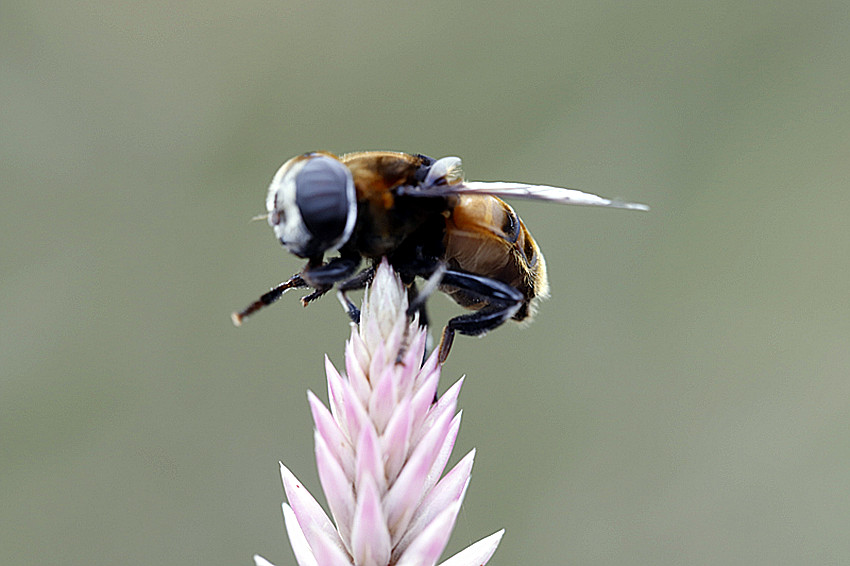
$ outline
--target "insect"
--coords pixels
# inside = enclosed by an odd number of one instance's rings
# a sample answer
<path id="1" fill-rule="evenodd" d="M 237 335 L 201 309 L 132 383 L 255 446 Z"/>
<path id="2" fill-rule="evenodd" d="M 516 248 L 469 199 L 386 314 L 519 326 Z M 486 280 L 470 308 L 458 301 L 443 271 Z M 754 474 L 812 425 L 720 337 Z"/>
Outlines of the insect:
<path id="1" fill-rule="evenodd" d="M 435 159 L 423 155 L 384 151 L 366 151 L 337 156 L 323 151 L 301 154 L 283 164 L 272 179 L 266 199 L 267 219 L 279 241 L 294 255 L 308 260 L 303 270 L 274 287 L 242 311 L 234 312 L 231 319 L 239 327 L 244 318 L 275 301 L 292 288 L 309 288 L 313 291 L 301 299 L 304 307 L 336 287 L 339 299 L 352 321 L 359 322 L 359 311 L 345 293 L 367 286 L 381 257 L 386 257 L 409 290 L 409 315 L 419 311 L 420 323 L 426 326 L 425 299 L 437 288 L 472 312 L 451 318 L 444 328 L 439 348 L 439 361 L 446 361 L 456 333 L 481 336 L 509 320 L 530 321 L 540 300 L 549 295 L 545 258 L 522 220 L 501 197 L 527 198 L 567 204 L 600 206 L 647 211 L 646 205 L 614 201 L 572 189 L 519 183 L 463 181 L 459 157 Z M 417 277 L 427 280 L 420 292 L 414 282 Z M 339 255 L 325 262 L 324 254 L 336 251 Z M 358 272 L 363 259 L 370 264 Z"/>

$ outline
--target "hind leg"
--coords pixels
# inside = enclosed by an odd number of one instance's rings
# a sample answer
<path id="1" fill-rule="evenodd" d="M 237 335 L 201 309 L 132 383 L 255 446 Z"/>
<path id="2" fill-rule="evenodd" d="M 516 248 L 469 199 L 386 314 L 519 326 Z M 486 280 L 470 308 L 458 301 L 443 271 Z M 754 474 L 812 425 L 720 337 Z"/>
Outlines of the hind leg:
<path id="1" fill-rule="evenodd" d="M 455 288 L 468 297 L 486 304 L 474 313 L 455 317 L 449 320 L 443 332 L 439 348 L 439 360 L 442 364 L 447 359 L 456 333 L 473 336 L 482 335 L 498 327 L 511 318 L 523 305 L 525 298 L 519 290 L 501 281 L 481 276 L 451 270 L 447 270 L 442 278 L 442 285 Z"/>

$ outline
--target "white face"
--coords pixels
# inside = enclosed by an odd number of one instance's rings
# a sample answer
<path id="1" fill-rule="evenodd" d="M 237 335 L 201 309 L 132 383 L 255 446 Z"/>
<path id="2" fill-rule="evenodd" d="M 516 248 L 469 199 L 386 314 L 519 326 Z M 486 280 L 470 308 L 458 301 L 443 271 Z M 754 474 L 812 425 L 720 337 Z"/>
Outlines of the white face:
<path id="1" fill-rule="evenodd" d="M 269 213 L 268 221 L 274 232 L 276 238 L 280 240 L 282 244 L 295 253 L 291 246 L 296 248 L 304 246 L 310 240 L 310 235 L 301 217 L 300 212 L 295 202 L 296 190 L 295 179 L 307 161 L 303 160 L 293 164 L 293 158 L 282 165 L 274 176 L 269 187 L 266 202 L 266 208 Z"/>
<path id="2" fill-rule="evenodd" d="M 289 251 L 300 257 L 309 257 L 315 254 L 334 250 L 346 242 L 353 231 L 357 213 L 355 188 L 350 172 L 341 162 L 326 155 L 319 154 L 307 159 L 292 158 L 279 168 L 270 185 L 266 201 L 268 221 L 276 236 Z M 322 220 L 327 220 L 326 213 L 333 218 L 339 215 L 338 229 L 330 234 L 312 233 L 308 225 L 314 227 Z M 306 209 L 309 219 L 302 216 L 302 206 Z M 325 207 L 319 203 L 329 203 L 336 206 Z M 308 171 L 301 175 L 308 163 Z"/>

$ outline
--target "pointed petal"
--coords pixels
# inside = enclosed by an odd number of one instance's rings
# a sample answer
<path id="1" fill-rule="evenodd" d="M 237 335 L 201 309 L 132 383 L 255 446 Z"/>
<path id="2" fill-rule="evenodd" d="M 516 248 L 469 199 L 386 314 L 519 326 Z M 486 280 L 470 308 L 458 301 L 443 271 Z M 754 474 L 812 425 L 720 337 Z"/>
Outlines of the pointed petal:
<path id="1" fill-rule="evenodd" d="M 370 350 L 371 357 L 369 365 L 366 372 L 373 389 L 375 388 L 379 377 L 387 365 L 386 360 L 387 356 L 386 352 L 387 348 L 385 341 L 378 342 L 374 348 Z"/>
<path id="2" fill-rule="evenodd" d="M 380 341 L 373 344 L 369 351 L 371 354 L 370 366 L 367 372 L 374 387 L 375 380 L 374 379 L 381 367 L 391 365 L 395 365 L 396 357 L 398 353 L 404 333 L 405 319 L 394 319 L 391 325 L 379 322 L 382 327 L 380 331 L 381 336 Z"/>
<path id="3" fill-rule="evenodd" d="M 398 393 L 398 400 L 411 395 L 414 393 L 414 385 L 419 372 L 421 359 L 424 353 L 425 335 L 425 331 L 418 327 L 418 323 L 411 323 L 406 330 L 408 337 L 408 343 L 404 354 L 399 363 L 394 363 L 396 370 L 396 386 Z"/>
<path id="4" fill-rule="evenodd" d="M 438 399 L 437 403 L 431 406 L 421 425 L 414 434 L 412 442 L 414 445 L 418 443 L 422 435 L 433 426 L 433 422 L 440 417 L 446 412 L 453 413 L 455 412 L 457 400 L 463 380 L 463 377 L 454 384 Z"/>
<path id="5" fill-rule="evenodd" d="M 475 543 L 440 564 L 440 566 L 484 566 L 489 560 L 497 548 L 500 541 L 504 533 L 503 529 Z"/>
<path id="6" fill-rule="evenodd" d="M 443 477 L 422 501 L 412 519 L 404 535 L 395 546 L 395 552 L 403 552 L 414 538 L 443 510 L 455 502 L 462 502 L 469 483 L 475 451 L 472 450 Z"/>
<path id="7" fill-rule="evenodd" d="M 437 387 L 440 374 L 439 372 L 434 372 L 418 384 L 411 403 L 411 434 L 417 430 L 417 436 L 416 440 L 418 441 L 419 433 L 426 416 L 433 403 L 436 396 Z M 411 444 L 413 444 L 413 438 L 411 438 Z"/>
<path id="8" fill-rule="evenodd" d="M 319 476 L 326 499 L 342 540 L 346 547 L 350 549 L 350 527 L 355 505 L 353 486 L 351 481 L 346 476 L 343 470 L 331 453 L 325 441 L 317 431 L 315 435 L 315 451 Z"/>
<path id="9" fill-rule="evenodd" d="M 254 555 L 253 557 L 255 564 L 255 566 L 274 566 L 273 564 L 264 558 L 258 555 Z"/>
<path id="10" fill-rule="evenodd" d="M 329 397 L 331 413 L 340 429 L 353 446 L 359 436 L 360 428 L 369 422 L 369 417 L 364 407 L 357 397 L 348 381 L 343 379 L 329 362 L 326 366 L 327 372 Z"/>
<path id="11" fill-rule="evenodd" d="M 363 426 L 357 448 L 356 475 L 356 480 L 355 485 L 361 486 L 367 477 L 371 478 L 377 487 L 380 494 L 385 493 L 387 488 L 386 480 L 379 442 L 376 432 L 372 426 Z"/>
<path id="12" fill-rule="evenodd" d="M 450 457 L 458 434 L 462 413 L 463 412 L 459 412 L 452 421 L 449 430 L 434 462 L 429 472 L 425 483 L 422 490 L 427 493 L 439 480 Z"/>
<path id="13" fill-rule="evenodd" d="M 370 354 L 370 358 L 377 352 L 385 340 L 378 321 L 375 315 L 371 312 L 372 308 L 367 310 L 364 306 L 361 312 L 361 318 L 360 333 L 367 350 Z"/>
<path id="14" fill-rule="evenodd" d="M 360 437 L 361 431 L 364 427 L 372 427 L 373 425 L 369 414 L 347 382 L 343 382 L 342 387 L 344 394 L 343 404 L 346 415 L 348 432 L 353 447 Z"/>
<path id="15" fill-rule="evenodd" d="M 358 486 L 358 497 L 352 529 L 352 551 L 355 563 L 359 566 L 384 566 L 389 563 L 391 551 L 390 536 L 382 509 L 380 498 L 376 485 L 371 476 L 366 476 L 363 484 Z"/>
<path id="16" fill-rule="evenodd" d="M 425 350 L 427 339 L 427 330 L 418 326 L 418 322 L 414 321 L 410 326 L 409 333 L 411 337 L 406 353 L 403 359 L 403 364 L 414 371 L 413 378 L 420 374 L 420 365 L 424 357 Z"/>
<path id="17" fill-rule="evenodd" d="M 308 390 L 308 400 L 317 432 L 320 434 L 349 479 L 353 481 L 354 473 L 354 456 L 352 446 L 337 425 L 330 412 L 318 398 L 312 392 Z"/>
<path id="18" fill-rule="evenodd" d="M 416 379 L 417 387 L 419 387 L 420 381 L 435 372 L 439 374 L 441 370 L 441 367 L 439 363 L 439 349 L 435 349 L 428 358 L 424 361 Z M 425 334 L 426 341 L 427 343 L 427 334 Z M 418 360 L 422 360 L 421 356 Z"/>
<path id="19" fill-rule="evenodd" d="M 404 398 L 397 406 L 380 440 L 383 452 L 386 456 L 385 472 L 388 483 L 394 482 L 408 455 L 412 415 L 409 398 Z"/>
<path id="20" fill-rule="evenodd" d="M 368 400 L 371 390 L 371 385 L 368 380 L 365 370 L 369 362 L 369 357 L 362 340 L 356 332 L 353 332 L 350 340 L 346 343 L 345 352 L 345 357 L 346 373 L 351 384 L 361 403 L 365 404 Z"/>
<path id="21" fill-rule="evenodd" d="M 397 398 L 397 392 L 392 374 L 395 372 L 394 363 L 386 367 L 370 368 L 370 376 L 373 386 L 373 391 L 369 401 L 368 410 L 371 419 L 378 431 L 382 433 L 385 429 L 386 425 L 396 406 Z"/>
<path id="22" fill-rule="evenodd" d="M 318 533 L 332 541 L 342 550 L 344 546 L 335 528 L 319 504 L 290 471 L 281 463 L 281 474 L 287 499 L 308 542 L 315 555 L 318 542 L 314 537 Z"/>
<path id="23" fill-rule="evenodd" d="M 423 490 L 429 472 L 432 467 L 451 424 L 451 413 L 444 413 L 418 445 L 403 468 L 394 484 L 390 489 L 385 498 L 385 507 L 388 524 L 395 537 L 401 537 L 419 502 L 425 494 Z"/>
<path id="24" fill-rule="evenodd" d="M 423 531 L 419 536 L 414 539 L 398 560 L 397 566 L 434 566 L 445 548 L 452 531 L 457 514 L 460 508 L 460 502 L 456 502 L 442 511 Z"/>
<path id="25" fill-rule="evenodd" d="M 319 566 L 312 552 L 294 513 L 288 504 L 284 503 L 282 505 L 286 530 L 297 562 L 299 566 Z"/>
<path id="26" fill-rule="evenodd" d="M 338 423 L 344 434 L 348 435 L 349 441 L 351 438 L 349 432 L 346 427 L 347 423 L 343 408 L 343 394 L 342 385 L 343 379 L 326 354 L 325 359 L 325 367 L 328 385 L 328 390 L 329 408 L 335 421 Z"/>
<path id="27" fill-rule="evenodd" d="M 322 532 L 321 533 L 314 526 L 305 533 L 311 544 L 317 563 L 322 566 L 353 566 L 352 560 L 347 553 L 333 540 Z"/>

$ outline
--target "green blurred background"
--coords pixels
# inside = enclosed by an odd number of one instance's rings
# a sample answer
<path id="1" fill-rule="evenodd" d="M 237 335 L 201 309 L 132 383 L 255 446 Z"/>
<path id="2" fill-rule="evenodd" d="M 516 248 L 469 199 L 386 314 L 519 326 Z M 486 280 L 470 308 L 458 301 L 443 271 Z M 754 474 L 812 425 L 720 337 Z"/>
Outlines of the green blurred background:
<path id="1" fill-rule="evenodd" d="M 440 387 L 468 375 L 460 401 L 465 416 L 454 458 L 477 446 L 476 467 L 449 553 L 503 527 L 508 531 L 491 564 L 829 564 L 850 562 L 850 320 L 848 316 L 850 127 L 850 6 L 845 2 L 433 2 L 95 2 L 4 2 L 0 10 L 0 234 L 0 564 L 248 564 L 256 551 L 279 565 L 294 564 L 280 515 L 279 459 L 318 493 L 306 389 L 324 396 L 323 353 L 340 363 L 348 326 L 336 300 L 326 299 L 304 310 L 292 295 L 236 330 L 228 315 L 302 266 L 276 243 L 267 225 L 247 221 L 262 210 L 267 183 L 282 161 L 305 150 L 389 149 L 463 157 L 468 178 L 560 184 L 653 205 L 649 214 L 515 202 L 546 253 L 554 293 L 530 328 L 504 327 L 481 340 L 459 337 Z M 459 310 L 442 296 L 432 301 L 432 316 L 441 322 Z"/>

